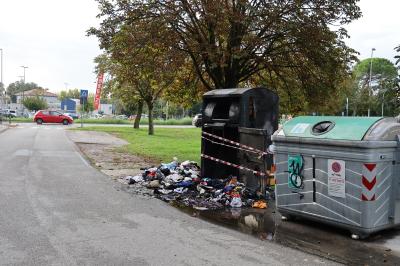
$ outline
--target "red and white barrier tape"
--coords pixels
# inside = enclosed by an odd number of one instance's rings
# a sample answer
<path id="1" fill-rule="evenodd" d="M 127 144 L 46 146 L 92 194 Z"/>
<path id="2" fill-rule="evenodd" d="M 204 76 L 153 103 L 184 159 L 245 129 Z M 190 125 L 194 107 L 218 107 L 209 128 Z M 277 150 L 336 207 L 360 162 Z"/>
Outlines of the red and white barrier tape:
<path id="1" fill-rule="evenodd" d="M 251 172 L 256 175 L 261 176 L 266 176 L 266 173 L 261 172 L 257 171 L 255 171 L 246 167 L 245 167 L 231 163 L 225 161 L 220 159 L 218 159 L 214 157 L 203 154 L 201 154 L 201 157 L 226 165 L 242 170 L 245 170 Z"/>
<path id="2" fill-rule="evenodd" d="M 261 154 L 257 151 L 254 151 L 246 149 L 241 148 L 239 147 L 233 146 L 218 142 L 214 141 L 203 136 L 201 138 L 206 140 L 214 144 L 223 146 L 228 147 L 234 149 L 240 150 L 242 151 L 249 152 L 259 155 L 260 157 L 264 155 L 265 154 Z"/>
<path id="3" fill-rule="evenodd" d="M 246 149 L 250 151 L 255 152 L 261 155 L 262 156 L 269 154 L 273 154 L 272 152 L 259 150 L 255 148 L 239 143 L 228 139 L 223 138 L 219 136 L 206 132 L 203 131 L 202 134 L 218 139 L 227 143 L 229 143 L 242 148 Z"/>

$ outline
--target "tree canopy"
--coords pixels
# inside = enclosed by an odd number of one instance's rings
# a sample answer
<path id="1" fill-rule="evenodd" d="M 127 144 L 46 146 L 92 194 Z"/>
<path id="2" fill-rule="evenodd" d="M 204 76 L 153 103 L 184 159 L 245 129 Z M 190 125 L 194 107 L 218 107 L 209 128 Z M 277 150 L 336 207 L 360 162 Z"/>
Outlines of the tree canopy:
<path id="1" fill-rule="evenodd" d="M 4 84 L 0 82 L 0 96 L 2 96 L 4 94 L 5 90 Z"/>
<path id="2" fill-rule="evenodd" d="M 400 115 L 400 75 L 398 75 L 396 82 L 396 90 L 394 98 L 396 108 L 394 109 L 395 115 Z M 400 70 L 400 45 L 395 48 L 395 49 L 399 54 L 395 56 L 396 61 L 395 65 L 396 64 L 398 71 Z"/>
<path id="3" fill-rule="evenodd" d="M 382 102 L 384 101 L 386 106 L 387 114 L 393 115 L 396 108 L 395 95 L 394 97 L 395 91 L 397 75 L 397 70 L 394 64 L 387 59 L 383 58 L 372 58 L 363 60 L 356 64 L 353 71 L 354 83 L 353 87 L 354 91 L 352 99 L 353 105 L 353 114 L 358 115 L 366 115 L 368 109 L 370 107 L 372 115 L 381 115 L 382 109 L 381 111 Z"/>
<path id="4" fill-rule="evenodd" d="M 37 85 L 38 84 L 32 82 L 28 83 L 24 83 L 23 81 L 15 81 L 17 82 L 10 83 L 7 88 L 7 93 L 11 98 L 12 102 L 15 102 L 16 100 L 16 99 L 15 95 L 20 92 L 27 91 L 34 89 L 41 88 L 41 87 Z"/>
<path id="5" fill-rule="evenodd" d="M 79 89 L 70 89 L 68 90 L 64 90 L 60 91 L 59 95 L 58 96 L 59 100 L 61 101 L 67 98 L 74 99 L 79 99 L 80 97 L 80 93 Z"/>
<path id="6" fill-rule="evenodd" d="M 92 28 L 89 32 L 98 36 L 101 43 L 101 47 L 106 49 L 111 46 L 113 37 L 118 29 L 110 25 L 125 23 L 133 25 L 138 25 L 150 19 L 156 19 L 161 27 L 165 26 L 168 31 L 163 37 L 175 43 L 173 48 L 185 53 L 191 58 L 197 72 L 202 81 L 207 88 L 224 88 L 235 87 L 241 82 L 245 81 L 254 74 L 264 69 L 274 73 L 280 73 L 287 68 L 301 68 L 305 61 L 316 66 L 322 65 L 328 58 L 335 57 L 336 61 L 347 63 L 350 55 L 354 52 L 345 45 L 342 40 L 346 35 L 346 30 L 337 26 L 335 31 L 329 26 L 346 24 L 359 17 L 361 13 L 355 1 L 317 1 L 313 0 L 303 1 L 253 1 L 233 0 L 229 1 L 215 0 L 211 1 L 189 0 L 178 1 L 172 0 L 154 1 L 116 0 L 112 1 L 98 0 L 101 12 L 98 16 L 104 19 L 98 29 Z M 341 54 L 331 54 L 340 48 Z"/>
<path id="7" fill-rule="evenodd" d="M 40 110 L 45 109 L 48 107 L 47 103 L 45 100 L 38 96 L 34 97 L 28 97 L 23 100 L 22 103 L 28 110 L 32 111 L 36 111 Z"/>
<path id="8" fill-rule="evenodd" d="M 176 60 L 170 62 L 183 65 L 187 70 L 179 73 L 191 74 L 190 86 L 185 86 L 180 82 L 183 91 L 193 90 L 199 91 L 200 87 L 192 84 L 200 81 L 204 90 L 235 87 L 262 83 L 284 95 L 287 110 L 291 112 L 309 111 L 314 107 L 331 111 L 337 107 L 336 100 L 334 105 L 327 100 L 327 93 L 337 99 L 343 84 L 348 77 L 350 71 L 349 67 L 356 58 L 354 50 L 346 46 L 343 40 L 348 36 L 342 26 L 362 16 L 356 0 L 322 1 L 313 0 L 297 1 L 272 0 L 268 1 L 222 0 L 151 0 L 147 1 L 135 0 L 96 0 L 99 4 L 101 24 L 98 28 L 91 28 L 87 33 L 98 37 L 101 48 L 108 54 L 112 53 L 114 59 L 120 55 L 125 62 L 118 61 L 119 67 L 125 64 L 124 76 L 139 77 L 126 73 L 134 71 L 141 65 L 133 63 L 132 58 L 154 61 L 154 57 L 149 56 L 149 49 L 153 52 L 161 47 Z M 160 82 L 159 76 L 155 75 L 153 82 Z M 175 86 L 174 94 L 179 93 Z"/>
<path id="9" fill-rule="evenodd" d="M 166 33 L 165 28 L 159 26 L 156 19 L 135 24 L 124 23 L 120 25 L 119 31 L 112 37 L 112 44 L 107 49 L 105 54 L 96 59 L 100 73 L 106 71 L 114 78 L 111 88 L 113 88 L 114 95 L 118 95 L 127 105 L 131 99 L 139 102 L 139 110 L 141 109 L 140 102 L 145 102 L 148 108 L 149 116 L 149 134 L 153 134 L 154 130 L 153 123 L 153 111 L 154 103 L 162 94 L 165 90 L 175 82 L 184 59 L 171 48 L 173 44 L 165 40 Z"/>

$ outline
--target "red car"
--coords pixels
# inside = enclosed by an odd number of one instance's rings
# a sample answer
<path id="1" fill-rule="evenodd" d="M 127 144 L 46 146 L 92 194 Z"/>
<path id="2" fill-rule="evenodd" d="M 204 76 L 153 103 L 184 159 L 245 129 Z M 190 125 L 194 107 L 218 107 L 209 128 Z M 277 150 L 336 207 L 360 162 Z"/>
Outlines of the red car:
<path id="1" fill-rule="evenodd" d="M 73 123 L 73 118 L 70 117 L 59 112 L 51 110 L 41 110 L 35 113 L 33 120 L 38 124 L 47 123 L 61 123 L 65 125 L 67 125 Z"/>

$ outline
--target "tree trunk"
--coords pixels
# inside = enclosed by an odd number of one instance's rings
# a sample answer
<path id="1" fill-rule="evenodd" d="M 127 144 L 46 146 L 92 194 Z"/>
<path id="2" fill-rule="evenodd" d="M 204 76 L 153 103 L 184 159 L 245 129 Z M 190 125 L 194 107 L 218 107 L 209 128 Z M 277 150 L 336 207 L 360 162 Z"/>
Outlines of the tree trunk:
<path id="1" fill-rule="evenodd" d="M 153 103 L 151 102 L 147 102 L 148 110 L 148 135 L 154 135 L 154 131 L 153 116 Z"/>
<path id="2" fill-rule="evenodd" d="M 143 110 L 143 101 L 139 101 L 138 104 L 138 108 L 134 123 L 134 127 L 135 129 L 139 129 L 141 117 Z"/>

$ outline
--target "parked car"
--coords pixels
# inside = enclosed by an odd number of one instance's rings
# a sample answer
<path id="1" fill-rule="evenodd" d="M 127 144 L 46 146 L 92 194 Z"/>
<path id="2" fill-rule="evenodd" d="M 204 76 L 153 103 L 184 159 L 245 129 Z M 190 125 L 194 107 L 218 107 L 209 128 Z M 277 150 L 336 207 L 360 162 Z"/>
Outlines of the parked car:
<path id="1" fill-rule="evenodd" d="M 7 109 L 3 110 L 0 110 L 0 114 L 5 117 L 17 117 L 18 115 L 17 116 L 17 112 L 16 110 L 12 110 Z"/>
<path id="2" fill-rule="evenodd" d="M 79 117 L 80 116 L 76 113 L 70 112 L 65 113 L 63 114 L 66 115 L 74 119 L 78 119 Z"/>
<path id="3" fill-rule="evenodd" d="M 192 121 L 192 125 L 196 127 L 201 127 L 202 125 L 202 114 L 196 114 L 193 119 Z"/>
<path id="4" fill-rule="evenodd" d="M 125 120 L 129 118 L 125 115 L 118 115 L 115 117 L 116 119 Z"/>
<path id="5" fill-rule="evenodd" d="M 73 123 L 73 118 L 69 116 L 63 114 L 57 111 L 49 110 L 41 110 L 35 113 L 33 120 L 38 124 L 47 123 L 61 123 L 65 125 L 67 125 Z"/>
<path id="6" fill-rule="evenodd" d="M 28 118 L 33 118 L 36 112 L 29 112 L 27 113 L 26 113 Z"/>
<path id="7" fill-rule="evenodd" d="M 18 115 L 16 110 L 9 110 L 8 112 L 9 116 L 13 117 L 17 117 Z"/>

